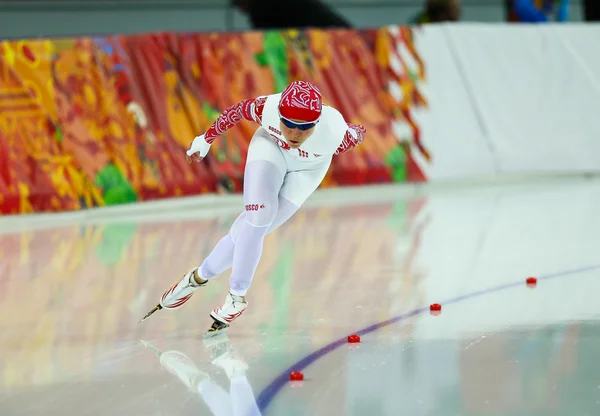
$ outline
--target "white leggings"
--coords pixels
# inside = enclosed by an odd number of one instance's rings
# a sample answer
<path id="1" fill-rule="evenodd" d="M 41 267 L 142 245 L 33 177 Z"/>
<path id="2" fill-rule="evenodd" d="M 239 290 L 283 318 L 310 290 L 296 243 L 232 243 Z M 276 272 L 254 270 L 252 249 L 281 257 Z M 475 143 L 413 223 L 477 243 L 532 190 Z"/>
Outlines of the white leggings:
<path id="1" fill-rule="evenodd" d="M 200 267 L 200 274 L 205 279 L 211 279 L 219 275 L 231 267 L 230 288 L 231 295 L 245 296 L 251 283 L 262 254 L 264 237 L 287 221 L 319 186 L 328 171 L 331 157 L 324 158 L 318 162 L 298 162 L 285 155 L 276 144 L 259 130 L 250 143 L 245 171 L 243 196 L 245 209 L 234 222 L 228 234 L 221 239 Z"/>

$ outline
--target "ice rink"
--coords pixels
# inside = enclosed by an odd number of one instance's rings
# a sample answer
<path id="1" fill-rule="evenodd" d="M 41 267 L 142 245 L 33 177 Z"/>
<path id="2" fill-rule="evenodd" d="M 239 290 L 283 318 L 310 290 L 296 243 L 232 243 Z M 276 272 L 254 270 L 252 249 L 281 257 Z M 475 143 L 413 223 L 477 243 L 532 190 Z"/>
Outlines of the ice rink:
<path id="1" fill-rule="evenodd" d="M 241 207 L 239 197 L 226 197 L 222 203 L 161 204 L 151 209 L 101 210 L 97 212 L 0 220 L 0 416 L 174 415 L 420 415 L 585 416 L 600 415 L 600 327 L 600 180 L 564 178 L 477 186 L 373 187 L 320 192 L 289 222 L 266 238 L 263 257 L 248 296 L 249 307 L 224 336 L 205 341 L 201 338 L 211 323 L 208 313 L 222 303 L 228 290 L 228 274 L 217 278 L 177 311 L 159 311 L 141 324 L 137 322 L 182 275 L 200 262 L 227 230 Z M 306 380 L 298 384 L 289 382 L 290 371 L 303 371 Z M 346 337 L 353 332 L 362 336 L 361 344 L 347 344 Z M 442 303 L 442 314 L 431 316 L 429 304 Z M 537 288 L 527 288 L 525 278 L 538 277 Z"/>

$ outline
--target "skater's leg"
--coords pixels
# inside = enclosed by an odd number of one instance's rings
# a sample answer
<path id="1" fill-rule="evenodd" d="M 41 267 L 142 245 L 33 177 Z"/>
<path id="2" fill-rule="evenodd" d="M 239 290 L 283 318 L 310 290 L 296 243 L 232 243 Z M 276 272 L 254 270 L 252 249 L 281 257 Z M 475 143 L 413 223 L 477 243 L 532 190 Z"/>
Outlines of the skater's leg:
<path id="1" fill-rule="evenodd" d="M 221 274 L 233 265 L 234 250 L 240 231 L 246 230 L 249 216 L 254 217 L 269 217 L 275 213 L 275 217 L 261 220 L 270 227 L 267 232 L 274 230 L 274 225 L 279 226 L 293 214 L 297 208 L 293 207 L 287 200 L 283 201 L 277 196 L 284 176 L 287 171 L 287 163 L 280 149 L 269 137 L 267 133 L 259 129 L 255 134 L 249 146 L 244 183 L 245 204 L 248 211 L 240 214 L 232 226 L 228 234 L 221 239 L 200 267 L 200 278 L 206 280 L 213 278 Z M 270 202 L 268 207 L 261 208 L 262 203 L 258 204 L 251 198 L 260 198 L 260 196 L 248 196 L 247 192 L 254 192 L 261 187 L 261 172 L 258 171 L 253 175 L 247 171 L 254 166 L 270 166 L 265 173 L 264 180 L 278 183 L 271 192 L 276 188 L 275 203 Z M 248 188 L 246 183 L 249 176 L 257 183 Z M 269 199 L 273 199 L 273 195 L 269 195 Z M 274 169 L 272 165 L 279 169 Z"/>
<path id="2" fill-rule="evenodd" d="M 211 316 L 215 321 L 206 336 L 213 336 L 230 325 L 232 321 L 241 315 L 248 306 L 245 296 L 254 276 L 262 251 L 264 237 L 271 228 L 277 227 L 280 223 L 275 222 L 277 216 L 273 217 L 272 213 L 267 217 L 255 217 L 251 214 L 260 213 L 260 210 L 253 212 L 247 211 L 245 220 L 240 222 L 238 235 L 234 237 L 233 269 L 230 280 L 230 291 L 223 305 L 211 312 Z M 312 164 L 302 164 L 298 170 L 293 170 L 286 173 L 277 198 L 278 203 L 284 198 L 289 203 L 286 211 L 290 214 L 280 218 L 289 218 L 317 188 L 327 173 L 331 160 L 331 156 Z M 244 190 L 244 201 L 251 193 L 249 186 L 249 191 Z M 253 183 L 251 179 L 247 179 L 248 184 Z M 264 189 L 259 187 L 255 189 Z"/>
<path id="3" fill-rule="evenodd" d="M 234 244 L 231 233 L 231 231 L 223 237 L 216 245 L 208 256 L 203 262 L 200 267 L 199 271 L 200 279 L 209 280 L 221 274 L 231 267 L 233 258 Z M 238 218 L 239 219 L 245 215 L 243 212 Z"/>
<path id="4" fill-rule="evenodd" d="M 293 203 L 280 195 L 279 194 L 278 203 L 279 208 L 277 214 L 274 220 L 269 228 L 268 233 L 271 233 L 283 224 L 294 215 L 299 208 L 299 206 Z"/>
<path id="5" fill-rule="evenodd" d="M 278 197 L 278 210 L 276 215 L 268 229 L 267 234 L 272 232 L 283 224 L 294 215 L 302 204 L 319 186 L 327 172 L 330 164 L 326 160 L 323 164 L 312 170 L 295 172 L 291 172 L 285 177 L 282 189 Z M 203 263 L 200 269 L 200 274 L 203 279 L 210 279 L 221 274 L 232 266 L 234 249 L 240 228 L 244 227 L 246 212 L 240 214 L 232 226 L 228 234 L 221 239 L 213 250 Z M 291 201 L 283 195 L 284 193 L 296 202 Z"/>
<path id="6" fill-rule="evenodd" d="M 292 217 L 295 212 L 300 208 L 279 194 L 278 199 L 278 210 L 276 215 L 267 232 L 267 234 L 272 232 Z M 229 233 L 230 238 L 235 244 L 237 236 L 239 231 L 239 227 L 245 215 L 243 212 L 233 224 Z"/>
<path id="7" fill-rule="evenodd" d="M 235 244 L 235 239 L 238 234 L 240 225 L 245 221 L 246 212 L 242 212 L 237 218 L 227 235 L 222 238 L 201 265 L 199 274 L 200 279 L 209 280 L 221 274 L 230 268 L 233 263 L 233 255 Z M 278 201 L 278 211 L 276 216 L 269 228 L 267 234 L 272 232 L 292 217 L 299 207 L 289 201 L 285 198 L 279 196 Z"/>
<path id="8" fill-rule="evenodd" d="M 262 252 L 264 238 L 269 230 L 277 215 L 279 199 L 278 195 L 282 185 L 285 172 L 272 162 L 260 160 L 256 160 L 247 164 L 245 172 L 244 185 L 244 201 L 246 208 L 245 218 L 237 223 L 232 266 L 232 272 L 230 280 L 230 294 L 237 296 L 245 296 L 259 262 Z"/>
<path id="9" fill-rule="evenodd" d="M 236 238 L 233 259 L 233 268 L 230 280 L 230 294 L 238 296 L 245 296 L 250 285 L 261 256 L 264 238 L 271 228 L 275 228 L 287 220 L 318 187 L 327 173 L 330 162 L 330 157 L 317 164 L 311 169 L 288 172 L 283 180 L 282 184 L 277 186 L 278 197 L 276 202 L 285 201 L 286 207 L 282 207 L 282 211 L 287 215 L 281 215 L 279 219 L 282 223 L 276 223 L 277 216 L 272 213 L 261 215 L 261 211 L 251 212 L 246 212 L 246 221 L 240 223 L 240 229 Z M 255 186 L 263 182 L 252 178 L 248 178 L 249 188 L 244 190 L 244 198 L 250 200 L 256 199 L 251 193 L 265 193 L 265 186 Z M 268 197 L 273 200 L 274 195 Z M 274 185 L 271 189 L 276 189 Z M 264 194 L 260 197 L 265 198 Z"/>

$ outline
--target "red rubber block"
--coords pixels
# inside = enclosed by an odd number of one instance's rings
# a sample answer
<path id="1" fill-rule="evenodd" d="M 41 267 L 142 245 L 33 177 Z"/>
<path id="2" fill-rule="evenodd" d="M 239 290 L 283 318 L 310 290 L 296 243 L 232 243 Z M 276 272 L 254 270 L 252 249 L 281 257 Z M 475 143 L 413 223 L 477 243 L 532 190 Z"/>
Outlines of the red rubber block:
<path id="1" fill-rule="evenodd" d="M 437 316 L 441 315 L 441 310 L 442 308 L 440 304 L 435 303 L 430 305 L 430 314 L 433 316 Z"/>
<path id="2" fill-rule="evenodd" d="M 304 380 L 304 376 L 302 372 L 293 372 L 291 373 L 290 374 L 290 381 L 300 381 Z"/>
<path id="3" fill-rule="evenodd" d="M 535 285 L 537 283 L 537 279 L 534 277 L 530 277 L 526 279 L 526 283 L 529 285 Z"/>
<path id="4" fill-rule="evenodd" d="M 351 343 L 360 343 L 360 336 L 355 334 L 353 334 L 348 336 L 348 342 Z"/>

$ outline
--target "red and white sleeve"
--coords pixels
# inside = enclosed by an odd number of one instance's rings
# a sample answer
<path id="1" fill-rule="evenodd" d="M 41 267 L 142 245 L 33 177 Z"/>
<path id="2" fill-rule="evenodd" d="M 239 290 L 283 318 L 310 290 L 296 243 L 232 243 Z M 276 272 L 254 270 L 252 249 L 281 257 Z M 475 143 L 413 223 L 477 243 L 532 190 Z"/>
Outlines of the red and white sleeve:
<path id="1" fill-rule="evenodd" d="M 267 97 L 259 97 L 252 99 L 247 99 L 237 103 L 224 110 L 217 119 L 205 133 L 205 139 L 207 143 L 211 144 L 217 137 L 244 120 L 254 121 L 261 124 L 263 110 Z"/>
<path id="2" fill-rule="evenodd" d="M 361 125 L 357 124 L 353 124 L 347 123 L 348 127 L 345 134 L 344 138 L 341 144 L 336 151 L 334 155 L 340 155 L 359 145 L 363 142 L 366 131 L 365 127 Z"/>

